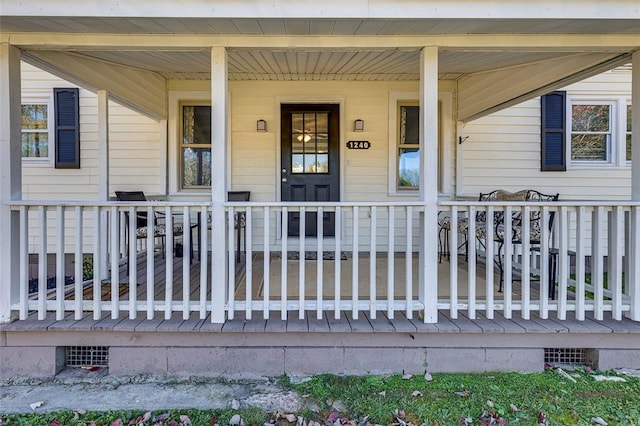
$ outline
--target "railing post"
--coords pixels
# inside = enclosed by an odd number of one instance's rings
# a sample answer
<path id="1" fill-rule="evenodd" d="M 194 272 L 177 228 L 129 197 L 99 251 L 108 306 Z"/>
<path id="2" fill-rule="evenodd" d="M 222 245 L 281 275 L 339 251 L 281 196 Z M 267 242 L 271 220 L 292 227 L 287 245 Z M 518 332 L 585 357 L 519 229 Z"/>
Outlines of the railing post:
<path id="1" fill-rule="evenodd" d="M 20 50 L 7 43 L 0 43 L 0 171 L 0 235 L 0 298 L 0 323 L 7 323 L 11 321 L 11 304 L 19 300 L 20 272 L 20 224 L 18 211 L 12 211 L 11 206 L 5 201 L 21 199 L 21 87 L 20 62 Z"/>
<path id="2" fill-rule="evenodd" d="M 629 271 L 628 280 L 626 285 L 629 286 L 630 302 L 630 311 L 629 318 L 634 321 L 640 321 L 640 266 L 638 260 L 640 257 L 640 207 L 634 205 L 631 209 L 630 251 L 630 255 L 633 261 L 629 262 Z"/>

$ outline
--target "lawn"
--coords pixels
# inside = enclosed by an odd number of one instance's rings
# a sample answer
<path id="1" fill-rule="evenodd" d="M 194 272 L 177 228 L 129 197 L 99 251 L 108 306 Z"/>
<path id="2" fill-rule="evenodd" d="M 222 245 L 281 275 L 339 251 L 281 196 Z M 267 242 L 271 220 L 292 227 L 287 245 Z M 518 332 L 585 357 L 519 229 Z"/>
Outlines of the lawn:
<path id="1" fill-rule="evenodd" d="M 165 410 L 161 412 L 76 412 L 70 411 L 21 415 L 0 415 L 0 426 L 11 425 L 185 425 L 243 424 L 261 426 L 267 422 L 285 426 L 291 422 L 302 424 L 299 418 L 304 417 L 304 426 L 335 425 L 349 424 L 355 426 L 380 425 L 454 425 L 511 424 L 538 425 L 542 413 L 548 425 L 640 425 L 640 378 L 618 375 L 613 372 L 600 373 L 579 369 L 566 375 L 550 369 L 542 373 L 529 374 L 507 373 L 475 374 L 437 374 L 394 376 L 347 376 L 320 375 L 303 381 L 294 381 L 284 375 L 278 381 L 284 389 L 296 390 L 305 402 L 305 407 L 298 413 L 267 413 L 255 408 L 232 410 Z M 597 381 L 596 376 L 621 378 L 626 381 Z"/>

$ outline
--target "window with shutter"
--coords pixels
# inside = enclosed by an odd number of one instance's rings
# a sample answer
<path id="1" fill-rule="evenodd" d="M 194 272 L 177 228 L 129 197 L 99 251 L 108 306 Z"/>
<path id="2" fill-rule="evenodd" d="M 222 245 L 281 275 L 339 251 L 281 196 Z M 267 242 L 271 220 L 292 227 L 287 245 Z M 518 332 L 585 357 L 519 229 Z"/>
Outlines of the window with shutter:
<path id="1" fill-rule="evenodd" d="M 562 91 L 557 91 L 541 96 L 541 171 L 566 171 L 566 116 L 566 92 Z"/>
<path id="2" fill-rule="evenodd" d="M 54 88 L 55 135 L 55 168 L 80 168 L 80 150 L 79 127 L 79 90 L 76 88 Z"/>

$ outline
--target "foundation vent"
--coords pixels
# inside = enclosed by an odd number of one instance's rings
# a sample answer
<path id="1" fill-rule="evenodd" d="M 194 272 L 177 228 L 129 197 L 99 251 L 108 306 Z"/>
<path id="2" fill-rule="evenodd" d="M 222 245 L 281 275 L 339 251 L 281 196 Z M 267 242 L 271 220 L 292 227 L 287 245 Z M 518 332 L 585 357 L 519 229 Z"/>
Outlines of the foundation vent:
<path id="1" fill-rule="evenodd" d="M 108 367 L 108 356 L 109 348 L 106 346 L 70 346 L 66 348 L 66 367 L 85 367 L 89 366 L 102 367 Z"/>
<path id="2" fill-rule="evenodd" d="M 588 364 L 587 355 L 587 350 L 579 348 L 544 348 L 544 362 L 551 364 Z"/>

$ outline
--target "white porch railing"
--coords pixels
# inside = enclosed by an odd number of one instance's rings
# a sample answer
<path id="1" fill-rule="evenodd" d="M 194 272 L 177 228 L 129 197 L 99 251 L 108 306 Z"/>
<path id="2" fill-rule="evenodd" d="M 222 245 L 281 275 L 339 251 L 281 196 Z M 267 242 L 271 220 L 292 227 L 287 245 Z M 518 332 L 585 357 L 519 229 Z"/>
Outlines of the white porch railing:
<path id="1" fill-rule="evenodd" d="M 577 320 L 585 320 L 585 312 L 593 312 L 595 319 L 602 320 L 604 311 L 609 311 L 614 319 L 621 320 L 624 314 L 635 320 L 640 320 L 640 204 L 629 202 L 529 202 L 525 204 L 513 202 L 442 202 L 441 207 L 450 218 L 449 248 L 453 254 L 464 249 L 461 244 L 468 239 L 468 262 L 457 256 L 450 257 L 450 297 L 439 300 L 438 309 L 448 309 L 452 318 L 457 318 L 460 310 L 473 319 L 478 311 L 483 311 L 490 320 L 496 311 L 501 311 L 506 318 L 511 318 L 514 311 L 520 311 L 522 319 L 530 319 L 533 312 L 546 319 L 551 311 L 556 311 L 558 320 L 566 319 L 568 312 L 574 312 Z M 480 213 L 488 219 L 503 213 L 503 230 L 513 229 L 518 218 L 528 218 L 538 214 L 541 223 L 539 245 L 530 241 L 532 220 L 521 220 L 522 237 L 517 244 L 509 244 L 508 231 L 504 231 L 504 247 L 498 253 L 499 241 L 495 226 L 486 226 L 486 233 L 478 232 L 479 221 L 468 218 L 478 218 Z M 468 269 L 466 284 L 459 285 L 457 275 L 463 263 Z M 501 262 L 504 269 L 503 293 L 498 292 L 497 273 Z M 465 291 L 465 298 L 457 295 L 462 287 Z M 484 293 L 480 298 L 478 290 Z"/>
<path id="2" fill-rule="evenodd" d="M 97 321 L 107 311 L 112 318 L 146 316 L 149 320 L 159 311 L 168 320 L 177 311 L 186 320 L 193 314 L 204 320 L 218 305 L 230 320 L 240 311 L 248 319 L 258 315 L 262 318 L 296 316 L 301 318 L 313 311 L 318 319 L 327 313 L 337 319 L 347 310 L 354 319 L 366 311 L 371 319 L 383 311 L 390 319 L 400 310 L 410 319 L 425 308 L 420 285 L 420 228 L 425 206 L 418 202 L 378 203 L 270 203 L 240 202 L 226 203 L 226 241 L 209 241 L 211 203 L 145 202 L 48 202 L 27 201 L 11 203 L 20 216 L 20 294 L 11 294 L 12 308 L 23 319 L 33 312 L 42 320 L 52 311 L 59 320 L 68 315 L 80 320 L 89 311 Z M 458 253 L 464 235 L 469 240 L 467 257 L 454 255 L 439 264 L 438 309 L 448 310 L 453 319 L 463 310 L 472 319 L 481 311 L 490 319 L 498 310 L 509 319 L 518 311 L 523 319 L 530 319 L 534 312 L 544 319 L 554 310 L 561 320 L 571 311 L 581 321 L 589 311 L 599 320 L 607 310 L 617 319 L 627 316 L 640 321 L 640 261 L 640 204 L 623 202 L 486 203 L 453 201 L 440 203 L 439 209 L 451 218 L 448 246 L 451 253 Z M 515 212 L 526 218 L 536 211 L 544 224 L 553 216 L 553 227 L 542 226 L 540 245 L 531 244 L 526 237 L 519 245 L 507 244 L 499 251 L 491 225 L 484 236 L 478 234 L 475 218 L 480 211 L 493 218 L 496 212 L 504 212 L 504 228 L 510 230 Z M 166 231 L 164 242 L 149 232 L 144 238 L 137 238 L 135 221 L 125 220 L 140 212 L 150 217 L 162 216 Z M 213 250 L 227 250 L 227 270 L 222 274 L 212 272 L 207 253 Z M 288 218 L 290 213 L 300 214 L 299 237 L 290 237 Z M 83 259 L 92 258 L 93 278 L 83 281 Z M 324 221 L 306 222 L 309 214 L 321 217 L 333 216 L 332 229 L 325 229 Z M 212 288 L 224 288 L 225 303 L 211 300 Z M 176 263 L 173 247 L 179 238 L 184 248 L 183 258 Z M 495 261 L 499 254 L 504 272 L 503 292 L 499 292 L 499 269 Z M 522 221 L 522 235 L 531 234 L 529 221 Z M 183 232 L 174 232 L 174 222 L 182 225 Z M 188 251 L 193 241 L 195 250 L 193 261 Z M 466 219 L 464 234 L 455 232 Z M 47 286 L 52 274 L 55 285 Z"/>

